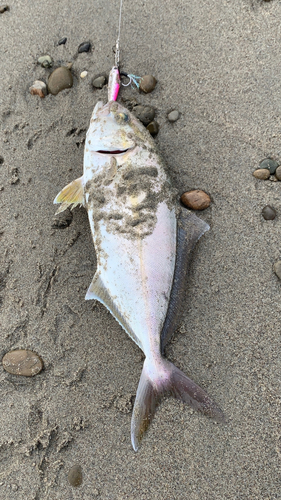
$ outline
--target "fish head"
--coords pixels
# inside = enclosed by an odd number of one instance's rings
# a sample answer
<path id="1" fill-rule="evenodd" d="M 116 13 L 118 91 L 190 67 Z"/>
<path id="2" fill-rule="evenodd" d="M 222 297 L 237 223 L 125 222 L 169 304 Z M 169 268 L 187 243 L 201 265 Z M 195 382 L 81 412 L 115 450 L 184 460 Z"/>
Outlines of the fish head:
<path id="1" fill-rule="evenodd" d="M 86 138 L 85 148 L 92 153 L 96 153 L 102 155 L 119 157 L 132 155 L 141 144 L 153 141 L 149 133 L 133 114 L 116 101 L 111 101 L 104 105 L 100 100 L 94 108 Z"/>

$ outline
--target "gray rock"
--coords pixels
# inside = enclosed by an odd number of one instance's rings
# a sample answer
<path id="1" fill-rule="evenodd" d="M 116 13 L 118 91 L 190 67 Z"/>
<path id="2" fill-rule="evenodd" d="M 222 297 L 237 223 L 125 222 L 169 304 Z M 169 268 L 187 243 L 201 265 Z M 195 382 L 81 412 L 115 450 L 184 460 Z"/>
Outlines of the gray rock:
<path id="1" fill-rule="evenodd" d="M 138 105 L 133 108 L 133 112 L 138 119 L 146 126 L 151 122 L 154 120 L 155 114 L 155 109 L 150 106 L 149 106 Z"/>
<path id="2" fill-rule="evenodd" d="M 78 49 L 78 53 L 89 52 L 91 48 L 91 43 L 89 42 L 83 42 L 79 45 Z"/>
<path id="3" fill-rule="evenodd" d="M 145 93 L 149 93 L 153 91 L 156 85 L 157 81 L 155 77 L 151 75 L 146 75 L 142 77 L 140 81 L 140 90 L 144 92 Z"/>
<path id="4" fill-rule="evenodd" d="M 37 63 L 41 65 L 42 67 L 47 68 L 51 68 L 53 65 L 53 59 L 48 55 L 43 55 L 38 58 Z"/>
<path id="5" fill-rule="evenodd" d="M 48 84 L 48 90 L 51 94 L 56 95 L 61 91 L 67 88 L 68 88 L 72 87 L 73 83 L 73 78 L 71 73 L 69 69 L 65 67 L 59 67 L 53 71 L 49 77 Z"/>
<path id="6" fill-rule="evenodd" d="M 68 474 L 68 480 L 70 484 L 74 487 L 77 487 L 81 485 L 83 480 L 82 471 L 82 469 L 80 465 L 75 465 L 71 467 Z"/>
<path id="7" fill-rule="evenodd" d="M 280 280 L 281 280 L 281 261 L 277 261 L 274 265 L 273 268 L 275 273 Z"/>
<path id="8" fill-rule="evenodd" d="M 94 79 L 92 80 L 92 84 L 94 88 L 101 89 L 102 89 L 105 84 L 107 83 L 107 79 L 105 75 L 101 75 L 94 77 Z"/>
<path id="9" fill-rule="evenodd" d="M 155 121 L 153 121 L 149 123 L 146 128 L 147 128 L 147 129 L 150 133 L 152 136 L 156 136 L 158 134 L 159 130 L 159 124 Z"/>
<path id="10" fill-rule="evenodd" d="M 269 179 L 270 175 L 270 171 L 268 169 L 264 168 L 265 169 L 258 169 L 253 172 L 253 176 L 258 179 L 262 180 L 266 180 Z"/>
<path id="11" fill-rule="evenodd" d="M 276 212 L 274 208 L 268 205 L 266 205 L 262 210 L 262 215 L 265 220 L 271 220 L 275 219 L 276 215 Z"/>
<path id="12" fill-rule="evenodd" d="M 30 350 L 18 349 L 20 350 L 11 351 L 5 354 L 2 361 L 3 367 L 6 371 L 14 375 L 18 375 L 30 377 L 36 375 L 41 372 L 43 367 L 43 363 L 41 359 L 37 354 Z"/>
<path id="13" fill-rule="evenodd" d="M 58 45 L 64 45 L 66 43 L 67 39 L 67 37 L 65 37 L 61 38 L 58 42 Z"/>
<path id="14" fill-rule="evenodd" d="M 271 175 L 274 174 L 279 164 L 277 161 L 270 158 L 266 158 L 260 162 L 260 166 L 258 167 L 261 169 L 267 169 L 269 170 Z"/>
<path id="15" fill-rule="evenodd" d="M 174 122 L 178 120 L 180 116 L 180 114 L 178 110 L 174 110 L 170 112 L 167 116 L 167 117 L 170 122 Z"/>

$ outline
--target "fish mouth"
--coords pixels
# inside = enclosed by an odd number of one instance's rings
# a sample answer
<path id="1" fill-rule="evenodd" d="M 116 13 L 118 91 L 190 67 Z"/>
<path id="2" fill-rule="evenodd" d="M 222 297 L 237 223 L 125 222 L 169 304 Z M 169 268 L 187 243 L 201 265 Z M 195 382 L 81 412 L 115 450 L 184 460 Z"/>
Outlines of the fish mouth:
<path id="1" fill-rule="evenodd" d="M 123 150 L 118 149 L 114 150 L 100 150 L 96 151 L 97 153 L 105 155 L 120 155 L 124 154 L 134 148 L 128 148 Z"/>

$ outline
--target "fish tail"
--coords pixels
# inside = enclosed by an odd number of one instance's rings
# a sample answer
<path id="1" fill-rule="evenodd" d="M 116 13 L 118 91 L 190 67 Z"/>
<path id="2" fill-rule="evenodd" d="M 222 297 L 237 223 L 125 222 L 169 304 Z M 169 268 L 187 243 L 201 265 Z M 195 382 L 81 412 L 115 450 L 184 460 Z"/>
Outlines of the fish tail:
<path id="1" fill-rule="evenodd" d="M 148 359 L 145 360 L 137 391 L 133 412 L 131 426 L 131 438 L 133 449 L 138 451 L 143 436 L 153 418 L 157 407 L 160 403 L 164 396 L 172 396 L 188 404 L 195 409 L 219 422 L 225 421 L 222 411 L 203 389 L 190 379 L 180 370 L 168 360 L 161 358 L 160 362 L 160 366 L 154 367 Z"/>

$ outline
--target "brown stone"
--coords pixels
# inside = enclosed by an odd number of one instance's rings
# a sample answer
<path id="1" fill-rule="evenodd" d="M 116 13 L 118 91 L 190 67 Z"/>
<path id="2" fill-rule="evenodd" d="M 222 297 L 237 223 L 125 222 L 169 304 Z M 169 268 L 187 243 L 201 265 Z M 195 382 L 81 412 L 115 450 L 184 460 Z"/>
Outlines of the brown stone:
<path id="1" fill-rule="evenodd" d="M 275 175 L 278 181 L 279 180 L 280 182 L 281 178 L 281 166 L 277 167 L 277 168 L 275 172 Z"/>
<path id="2" fill-rule="evenodd" d="M 150 75 L 146 75 L 142 77 L 140 81 L 140 90 L 141 90 L 145 93 L 149 93 L 153 91 L 156 85 L 157 81 L 154 76 Z"/>
<path id="3" fill-rule="evenodd" d="M 7 5 L 1 5 L 0 8 L 0 14 L 5 13 L 3 12 L 9 11 L 9 6 Z"/>
<path id="4" fill-rule="evenodd" d="M 73 78 L 71 72 L 68 68 L 62 66 L 54 70 L 51 74 L 48 80 L 48 90 L 51 94 L 56 95 L 61 91 L 67 88 L 68 88 L 72 87 L 73 83 Z"/>
<path id="5" fill-rule="evenodd" d="M 181 200 L 183 204 L 190 208 L 194 210 L 203 210 L 209 207 L 209 206 L 211 202 L 210 196 L 208 194 L 201 190 L 191 190 L 193 191 L 186 192 L 181 196 Z"/>
<path id="6" fill-rule="evenodd" d="M 275 273 L 280 280 L 281 280 L 281 261 L 277 261 L 274 265 L 273 268 Z"/>
<path id="7" fill-rule="evenodd" d="M 14 375 L 18 375 L 30 377 L 36 375 L 41 372 L 43 367 L 43 363 L 41 359 L 37 354 L 30 350 L 19 349 L 19 350 L 10 351 L 3 356 L 2 362 L 4 369 L 8 372 Z"/>
<path id="8" fill-rule="evenodd" d="M 159 130 L 159 124 L 155 121 L 153 119 L 153 121 L 149 123 L 147 127 L 146 127 L 148 131 L 149 131 L 152 136 L 154 136 L 158 134 Z"/>
<path id="9" fill-rule="evenodd" d="M 81 485 L 82 483 L 83 478 L 82 473 L 82 469 L 80 465 L 75 465 L 71 467 L 68 474 L 68 480 L 70 484 L 74 487 L 77 487 Z"/>
<path id="10" fill-rule="evenodd" d="M 47 92 L 47 88 L 45 83 L 41 81 L 37 80 L 36 80 L 30 88 L 30 93 L 33 95 L 37 95 L 43 98 L 46 96 Z"/>
<path id="11" fill-rule="evenodd" d="M 258 169 L 254 171 L 253 174 L 254 177 L 261 180 L 265 180 L 269 179 L 270 175 L 270 171 L 267 169 Z"/>

